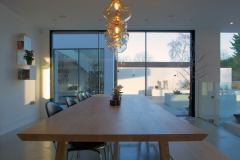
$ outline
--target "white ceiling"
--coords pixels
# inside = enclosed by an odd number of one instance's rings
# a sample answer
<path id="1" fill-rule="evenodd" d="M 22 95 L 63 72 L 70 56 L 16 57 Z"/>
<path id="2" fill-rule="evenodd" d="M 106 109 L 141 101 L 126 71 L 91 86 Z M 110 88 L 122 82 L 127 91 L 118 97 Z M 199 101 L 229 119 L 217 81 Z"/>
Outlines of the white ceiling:
<path id="1" fill-rule="evenodd" d="M 128 22 L 128 30 L 181 30 L 204 29 L 219 29 L 220 31 L 231 32 L 240 32 L 240 0 L 121 0 L 129 5 L 132 11 L 132 17 Z M 32 23 L 41 29 L 64 30 L 106 30 L 105 24 L 108 22 L 102 17 L 102 11 L 107 5 L 111 3 L 111 0 L 0 0 L 1 3 L 28 21 Z M 66 19 L 61 19 L 59 15 L 63 15 L 67 17 Z M 175 18 L 169 18 L 167 17 L 174 14 Z M 230 26 L 230 22 L 234 22 L 234 24 Z"/>

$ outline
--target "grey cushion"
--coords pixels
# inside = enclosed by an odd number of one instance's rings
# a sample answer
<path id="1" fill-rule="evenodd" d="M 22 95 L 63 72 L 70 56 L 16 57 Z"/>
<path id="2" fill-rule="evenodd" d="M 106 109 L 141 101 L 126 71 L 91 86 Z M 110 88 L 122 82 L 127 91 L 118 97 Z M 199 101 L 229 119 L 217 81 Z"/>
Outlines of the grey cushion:
<path id="1" fill-rule="evenodd" d="M 237 120 L 239 124 L 240 122 L 240 113 L 238 114 L 233 114 L 233 115 Z"/>

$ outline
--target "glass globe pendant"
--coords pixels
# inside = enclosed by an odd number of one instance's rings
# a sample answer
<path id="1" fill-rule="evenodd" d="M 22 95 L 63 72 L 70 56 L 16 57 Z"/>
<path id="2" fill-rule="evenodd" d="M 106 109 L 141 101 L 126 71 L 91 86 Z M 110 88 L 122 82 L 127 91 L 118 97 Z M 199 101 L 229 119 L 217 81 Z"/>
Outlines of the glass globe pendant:
<path id="1" fill-rule="evenodd" d="M 126 43 L 127 43 L 129 39 L 129 35 L 128 32 L 122 32 L 119 34 L 111 38 L 108 31 L 106 31 L 104 36 L 105 40 L 108 45 L 117 46 L 121 46 Z"/>
<path id="2" fill-rule="evenodd" d="M 124 3 L 119 0 L 113 0 L 111 4 L 110 4 L 104 9 L 102 13 L 104 17 L 105 18 L 110 21 L 106 24 L 107 30 L 105 33 L 104 38 L 107 44 L 110 51 L 116 53 L 121 53 L 126 50 L 127 46 L 127 43 L 129 39 L 129 35 L 127 31 L 127 24 L 126 22 L 130 19 L 132 14 L 130 9 L 128 5 Z"/>
<path id="3" fill-rule="evenodd" d="M 126 50 L 127 46 L 127 44 L 124 44 L 124 45 L 116 47 L 117 46 L 114 46 L 108 45 L 109 50 L 114 53 L 121 53 Z"/>
<path id="4" fill-rule="evenodd" d="M 102 13 L 104 17 L 105 18 L 111 22 L 111 23 L 116 24 L 123 23 L 127 21 L 131 18 L 132 12 L 131 14 L 131 10 L 128 5 L 123 2 L 119 0 L 113 0 L 111 4 L 110 4 L 104 9 Z"/>

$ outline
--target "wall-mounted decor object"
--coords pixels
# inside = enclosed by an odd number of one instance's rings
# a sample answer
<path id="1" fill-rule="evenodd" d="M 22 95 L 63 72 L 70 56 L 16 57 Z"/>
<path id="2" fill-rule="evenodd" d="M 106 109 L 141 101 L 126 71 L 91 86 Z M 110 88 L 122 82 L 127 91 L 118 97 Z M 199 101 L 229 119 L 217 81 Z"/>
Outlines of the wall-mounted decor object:
<path id="1" fill-rule="evenodd" d="M 25 59 L 24 60 L 25 50 L 27 50 L 31 51 L 31 39 L 28 37 L 23 35 L 19 35 L 18 37 L 17 44 L 18 49 L 17 58 L 17 64 L 20 65 L 26 65 L 27 63 Z"/>
<path id="2" fill-rule="evenodd" d="M 36 80 L 36 66 L 28 65 L 29 66 L 24 66 L 18 69 L 18 79 L 21 80 Z"/>
<path id="3" fill-rule="evenodd" d="M 20 33 L 22 34 L 18 36 L 17 43 L 18 50 L 17 51 L 17 65 L 19 65 L 18 74 L 18 79 L 21 80 L 36 80 L 36 66 L 34 66 L 33 67 L 32 62 L 34 59 L 33 50 L 31 50 L 31 39 L 25 35 L 28 35 L 25 33 Z"/>
<path id="4" fill-rule="evenodd" d="M 27 65 L 32 65 L 32 61 L 34 60 L 34 56 L 33 52 L 35 52 L 33 50 L 29 51 L 30 50 L 25 50 L 25 53 L 24 58 L 27 62 Z"/>

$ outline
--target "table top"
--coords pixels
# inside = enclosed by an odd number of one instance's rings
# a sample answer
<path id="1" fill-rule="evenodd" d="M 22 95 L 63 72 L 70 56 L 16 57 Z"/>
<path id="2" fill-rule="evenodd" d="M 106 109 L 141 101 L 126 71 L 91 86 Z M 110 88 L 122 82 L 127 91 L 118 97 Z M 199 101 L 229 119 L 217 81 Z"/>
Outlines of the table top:
<path id="1" fill-rule="evenodd" d="M 180 119 L 166 111 L 143 95 L 126 95 L 122 96 L 121 106 L 110 106 L 110 99 L 113 98 L 109 95 L 97 95 L 80 102 L 73 106 L 64 110 L 49 118 L 19 133 L 18 136 L 22 141 L 56 141 L 87 142 L 122 141 L 201 141 L 207 137 L 207 133 Z"/>

